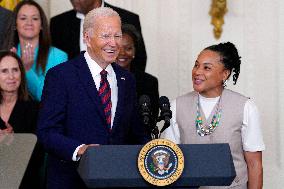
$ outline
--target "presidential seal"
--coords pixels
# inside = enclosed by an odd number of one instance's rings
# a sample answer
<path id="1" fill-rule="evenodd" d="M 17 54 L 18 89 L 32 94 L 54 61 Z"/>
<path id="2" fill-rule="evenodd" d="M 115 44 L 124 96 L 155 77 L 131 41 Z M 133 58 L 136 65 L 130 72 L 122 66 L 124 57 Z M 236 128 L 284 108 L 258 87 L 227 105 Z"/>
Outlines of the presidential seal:
<path id="1" fill-rule="evenodd" d="M 184 167 L 184 157 L 182 152 L 180 148 L 176 144 L 169 140 L 165 139 L 155 139 L 146 144 L 141 150 L 139 154 L 138 161 L 138 168 L 140 173 L 145 180 L 151 184 L 157 186 L 164 186 L 169 185 L 176 181 L 181 175 Z"/>

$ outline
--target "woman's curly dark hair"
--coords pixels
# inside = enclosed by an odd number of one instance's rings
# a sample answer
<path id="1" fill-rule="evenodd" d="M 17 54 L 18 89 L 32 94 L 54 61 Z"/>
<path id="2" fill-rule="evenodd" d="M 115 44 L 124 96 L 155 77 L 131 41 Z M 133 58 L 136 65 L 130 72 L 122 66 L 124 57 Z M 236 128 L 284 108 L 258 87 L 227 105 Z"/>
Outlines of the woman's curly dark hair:
<path id="1" fill-rule="evenodd" d="M 210 46 L 204 49 L 205 50 L 210 50 L 218 53 L 221 57 L 221 63 L 223 63 L 225 68 L 229 70 L 230 70 L 230 74 L 228 78 L 229 78 L 232 72 L 234 72 L 233 77 L 233 84 L 235 85 L 238 79 L 240 73 L 241 57 L 239 56 L 238 51 L 234 44 L 230 42 L 225 42 L 227 43 L 218 43 L 220 44 Z"/>

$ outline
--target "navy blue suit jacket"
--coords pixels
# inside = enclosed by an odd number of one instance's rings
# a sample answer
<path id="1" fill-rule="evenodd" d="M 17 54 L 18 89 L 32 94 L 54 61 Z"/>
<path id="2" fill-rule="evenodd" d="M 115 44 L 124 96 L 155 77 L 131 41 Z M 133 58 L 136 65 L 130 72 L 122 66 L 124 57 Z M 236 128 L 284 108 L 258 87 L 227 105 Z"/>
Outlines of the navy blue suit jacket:
<path id="1" fill-rule="evenodd" d="M 48 169 L 48 188 L 60 188 L 64 186 L 66 188 L 84 188 L 82 182 L 76 170 L 78 162 L 72 162 L 72 156 L 76 148 L 82 144 L 99 144 L 103 145 L 112 144 L 143 144 L 149 141 L 150 137 L 138 119 L 137 113 L 135 87 L 135 80 L 133 75 L 116 65 L 112 64 L 114 70 L 116 74 L 118 89 L 118 101 L 112 131 L 108 131 L 102 106 L 96 87 L 84 57 L 82 53 L 79 57 L 57 66 L 51 69 L 46 76 L 38 122 L 38 140 L 42 143 L 49 154 Z"/>

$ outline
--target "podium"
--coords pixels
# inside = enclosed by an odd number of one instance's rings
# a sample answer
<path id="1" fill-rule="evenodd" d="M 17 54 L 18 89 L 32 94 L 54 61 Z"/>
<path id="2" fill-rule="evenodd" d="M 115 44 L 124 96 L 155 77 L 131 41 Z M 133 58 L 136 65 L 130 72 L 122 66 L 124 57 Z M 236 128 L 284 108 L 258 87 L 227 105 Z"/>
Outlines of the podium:
<path id="1" fill-rule="evenodd" d="M 0 152 L 1 156 L 0 165 L 0 177 L 1 189 L 19 188 L 21 182 L 28 164 L 37 140 L 35 135 L 31 134 L 0 134 Z"/>
<path id="2" fill-rule="evenodd" d="M 100 145 L 102 146 L 88 148 L 80 161 L 78 171 L 81 177 L 89 188 L 127 187 L 132 187 L 136 188 L 141 187 L 154 187 L 143 179 L 138 170 L 137 163 L 138 155 L 143 145 Z M 229 186 L 235 178 L 236 174 L 231 154 L 230 148 L 228 144 L 183 144 L 179 146 L 184 154 L 184 169 L 180 178 L 169 187 L 183 187 L 206 186 Z"/>

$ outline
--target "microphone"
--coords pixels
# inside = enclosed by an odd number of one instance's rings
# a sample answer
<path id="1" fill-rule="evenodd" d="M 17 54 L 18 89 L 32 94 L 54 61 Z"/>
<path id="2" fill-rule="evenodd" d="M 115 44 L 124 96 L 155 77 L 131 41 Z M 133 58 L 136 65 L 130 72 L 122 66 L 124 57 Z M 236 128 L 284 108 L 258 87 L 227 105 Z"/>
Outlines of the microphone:
<path id="1" fill-rule="evenodd" d="M 161 133 L 170 126 L 170 120 L 172 117 L 172 111 L 170 110 L 170 106 L 169 99 L 165 96 L 161 96 L 159 99 L 159 106 L 161 111 L 160 114 L 160 119 L 165 121 L 164 125 L 160 132 Z"/>
<path id="2" fill-rule="evenodd" d="M 139 101 L 140 113 L 143 118 L 143 121 L 144 125 L 148 125 L 150 122 L 150 118 L 151 114 L 150 107 L 151 107 L 150 98 L 146 95 L 142 95 L 139 99 Z"/>

